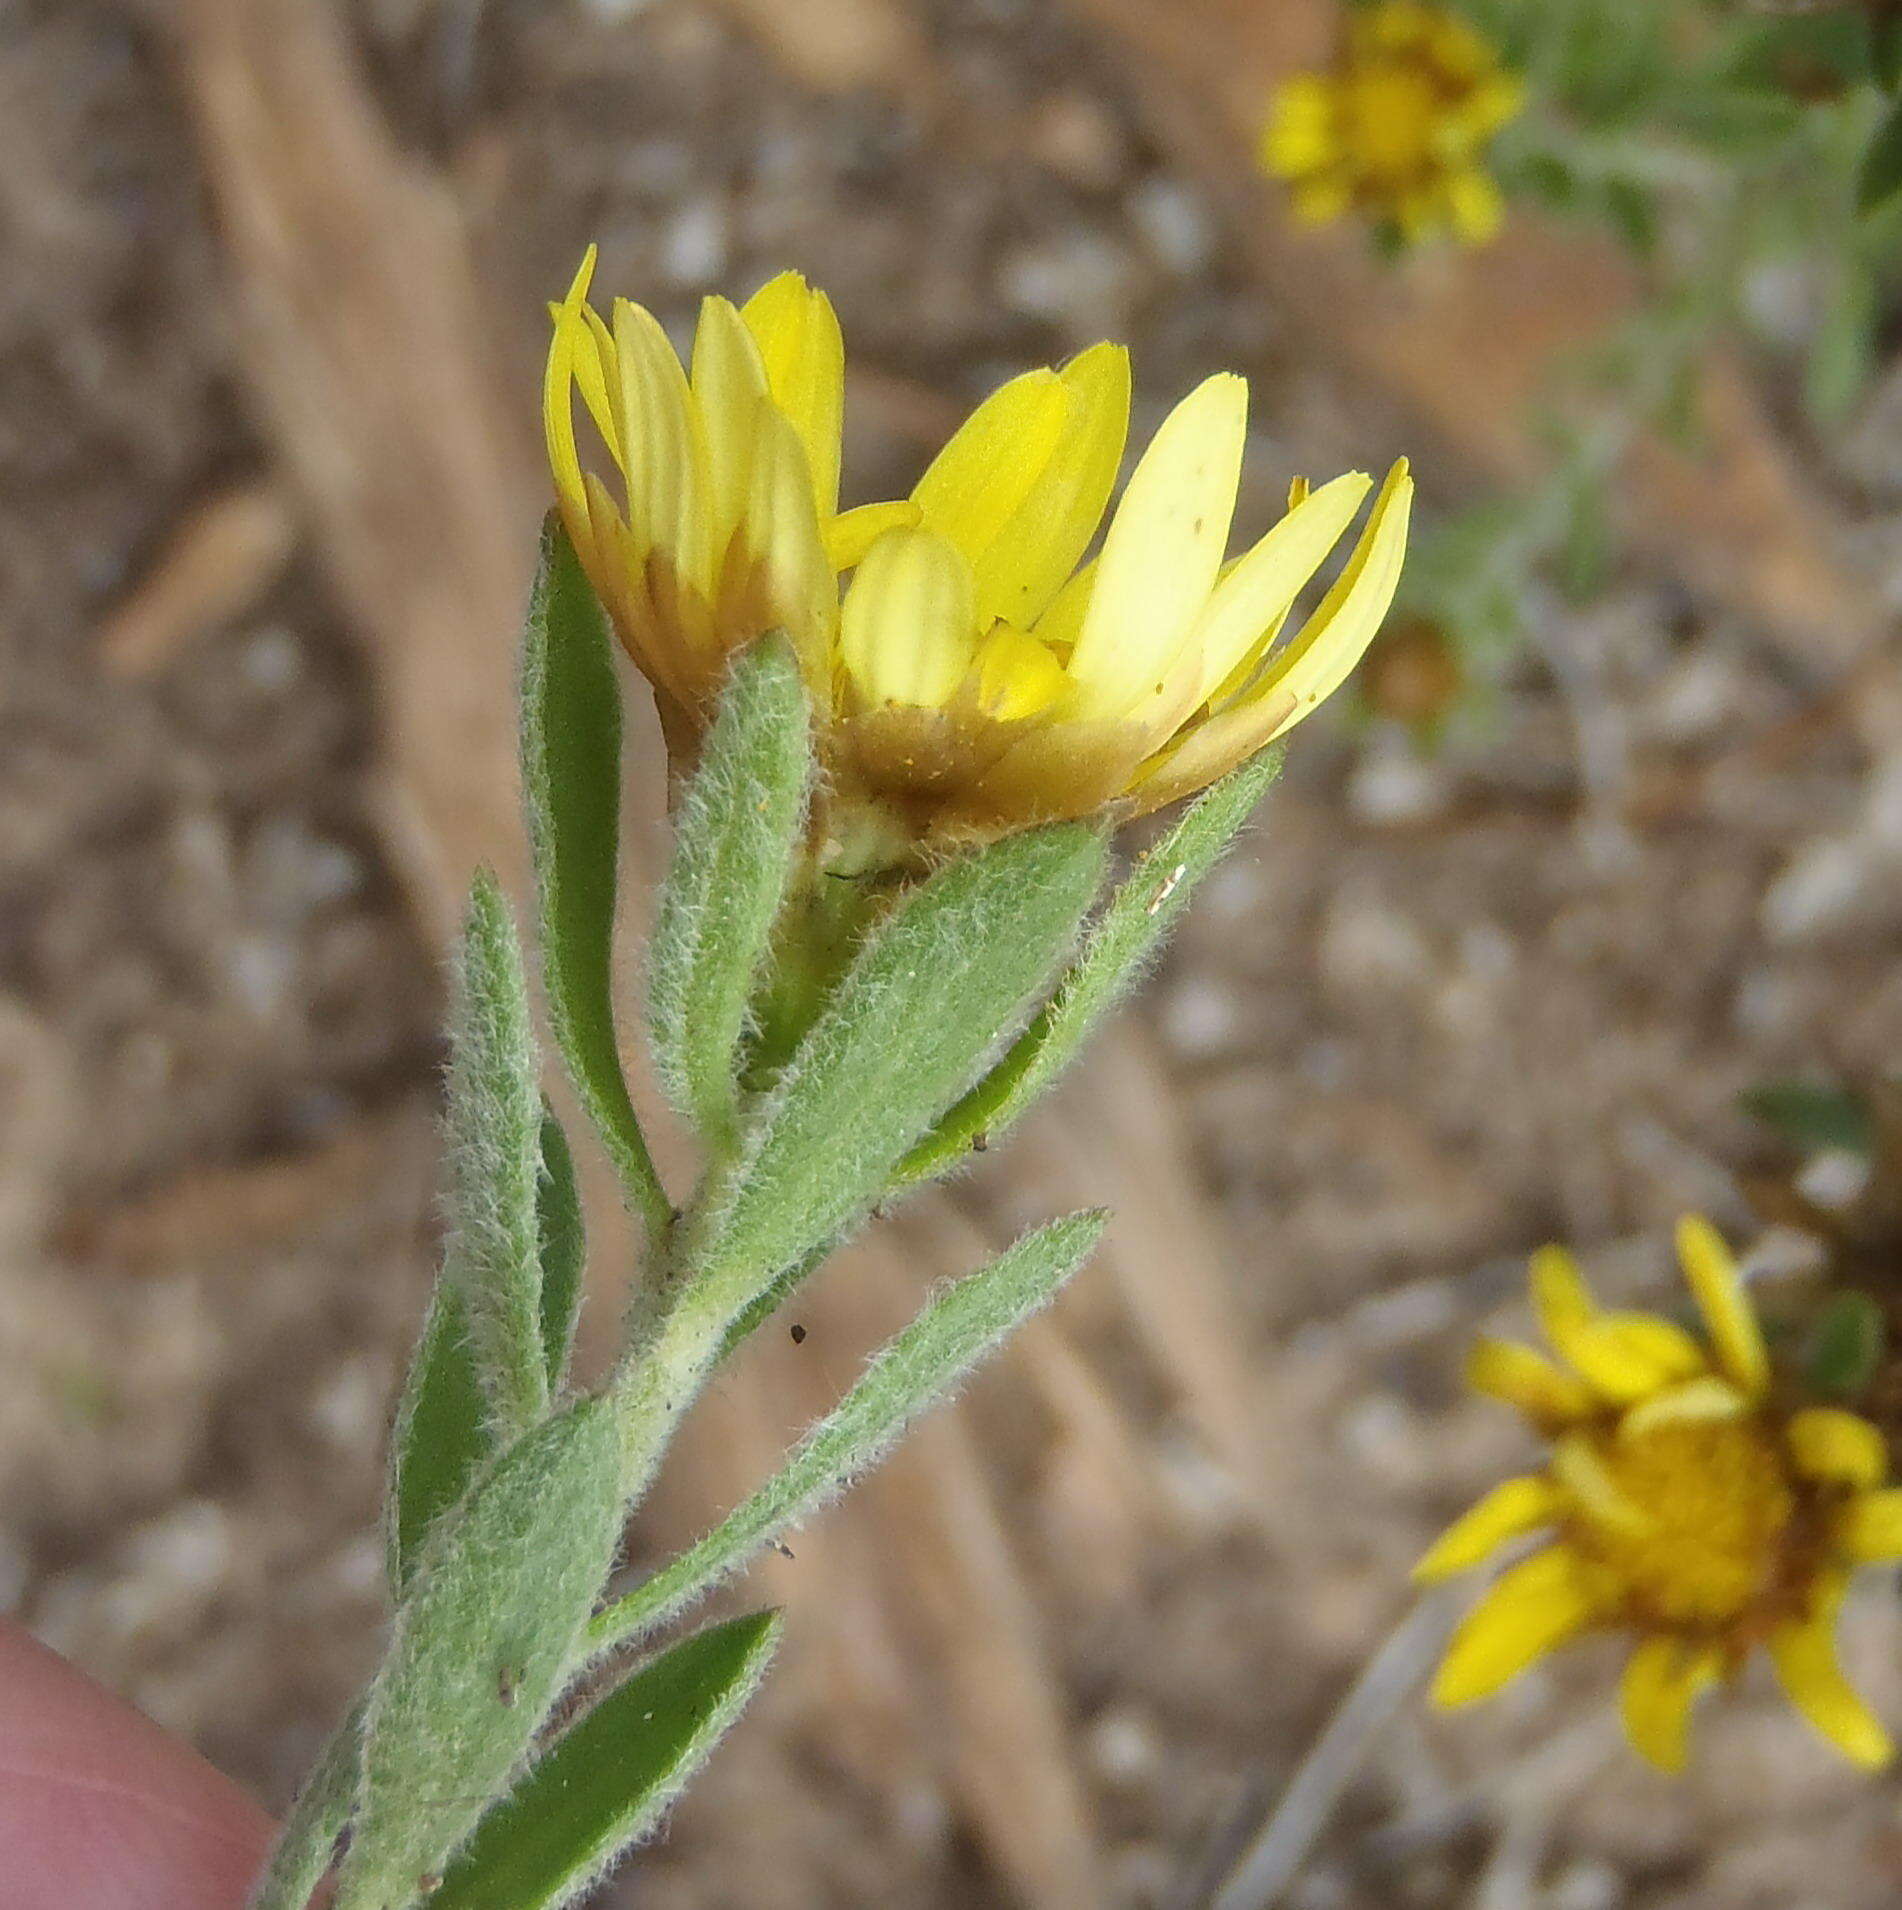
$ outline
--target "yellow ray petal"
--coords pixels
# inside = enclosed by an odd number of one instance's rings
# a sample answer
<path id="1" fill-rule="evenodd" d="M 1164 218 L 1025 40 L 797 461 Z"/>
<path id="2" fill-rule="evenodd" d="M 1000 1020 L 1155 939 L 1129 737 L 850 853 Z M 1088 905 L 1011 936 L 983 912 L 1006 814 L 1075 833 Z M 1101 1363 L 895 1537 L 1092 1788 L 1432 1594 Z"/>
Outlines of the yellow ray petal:
<path id="1" fill-rule="evenodd" d="M 1177 733 L 1174 739 L 1143 762 L 1132 781 L 1136 815 L 1143 815 L 1211 783 L 1265 747 L 1294 708 L 1293 698 L 1279 695 L 1270 701 L 1255 697 L 1220 714 L 1192 722 Z"/>
<path id="2" fill-rule="evenodd" d="M 1062 440 L 1071 396 L 1058 372 L 1042 367 L 1012 378 L 992 392 L 960 426 L 936 456 L 912 492 L 925 527 L 956 545 L 975 570 L 1000 532 L 1048 470 Z"/>
<path id="3" fill-rule="evenodd" d="M 1577 1558 L 1563 1545 L 1552 1545 L 1507 1570 L 1456 1630 L 1430 1691 L 1434 1702 L 1443 1707 L 1459 1706 L 1492 1695 L 1542 1657 L 1574 1637 L 1591 1622 L 1595 1614 Z"/>
<path id="4" fill-rule="evenodd" d="M 1504 1481 L 1451 1525 L 1412 1569 L 1418 1583 L 1434 1583 L 1477 1565 L 1501 1545 L 1551 1522 L 1564 1510 L 1565 1496 L 1543 1475 L 1528 1475 Z"/>
<path id="5" fill-rule="evenodd" d="M 1076 572 L 1059 592 L 1053 602 L 1033 626 L 1031 633 L 1061 658 L 1066 659 L 1072 654 L 1094 591 L 1097 567 L 1094 559 Z"/>
<path id="6" fill-rule="evenodd" d="M 1519 1410 L 1542 1430 L 1551 1430 L 1590 1415 L 1597 1403 L 1584 1383 L 1532 1348 L 1513 1342 L 1484 1337 L 1476 1343 L 1467 1359 L 1465 1378 L 1470 1389 L 1501 1400 Z"/>
<path id="7" fill-rule="evenodd" d="M 921 520 L 918 508 L 910 499 L 877 502 L 859 506 L 831 518 L 822 528 L 827 559 L 835 571 L 843 572 L 858 565 L 872 546 L 888 529 L 913 527 Z"/>
<path id="8" fill-rule="evenodd" d="M 1308 621 L 1270 662 L 1255 694 L 1285 694 L 1294 698 L 1294 710 L 1275 733 L 1281 734 L 1335 692 L 1363 656 L 1391 606 L 1404 562 L 1413 490 L 1406 459 L 1390 469 L 1357 546 L 1341 574 Z"/>
<path id="9" fill-rule="evenodd" d="M 1622 1492 L 1588 1434 L 1576 1433 L 1558 1439 L 1552 1451 L 1551 1466 L 1553 1477 L 1564 1487 L 1569 1500 L 1582 1517 L 1595 1526 L 1629 1535 L 1643 1533 L 1655 1524 L 1651 1515 Z"/>
<path id="10" fill-rule="evenodd" d="M 1722 1370 L 1751 1398 L 1761 1397 L 1769 1385 L 1770 1363 L 1761 1330 L 1740 1279 L 1734 1257 L 1714 1227 L 1700 1216 L 1685 1216 L 1678 1224 L 1676 1235 L 1677 1254 L 1709 1331 Z"/>
<path id="11" fill-rule="evenodd" d="M 586 349 L 589 335 L 582 314 L 597 260 L 597 248 L 590 244 L 562 304 L 550 308 L 552 330 L 544 377 L 543 414 L 546 445 L 557 494 L 570 535 L 580 545 L 588 510 L 574 427 L 572 394 L 590 357 L 594 357 L 594 371 L 599 372 L 599 358 Z M 611 426 L 603 425 L 604 434 L 613 436 Z M 605 406 L 605 389 L 598 395 Z"/>
<path id="12" fill-rule="evenodd" d="M 1729 1381 L 1706 1375 L 1654 1393 L 1627 1410 L 1618 1424 L 1620 1438 L 1637 1437 L 1667 1423 L 1720 1420 L 1739 1417 L 1749 1411 L 1752 1402 Z"/>
<path id="13" fill-rule="evenodd" d="M 1617 1404 L 1630 1404 L 1652 1392 L 1704 1374 L 1705 1355 L 1690 1336 L 1667 1320 L 1646 1314 L 1600 1312 L 1569 1254 L 1553 1246 L 1534 1254 L 1532 1266 L 1533 1297 L 1542 1327 L 1555 1350 L 1600 1397 Z"/>
<path id="14" fill-rule="evenodd" d="M 1229 373 L 1211 377 L 1177 405 L 1143 455 L 1115 512 L 1096 566 L 1096 581 L 1068 669 L 1080 693 L 1080 713 L 1116 720 L 1164 686 L 1220 570 L 1233 512 L 1245 437 L 1247 398 L 1246 381 Z"/>
<path id="15" fill-rule="evenodd" d="M 1626 1734 L 1633 1747 L 1654 1766 L 1668 1773 L 1681 1772 L 1687 1759 L 1689 1718 L 1696 1700 L 1720 1675 L 1722 1661 L 1719 1652 L 1671 1637 L 1653 1637 L 1640 1642 L 1629 1658 L 1621 1685 L 1621 1711 Z"/>
<path id="16" fill-rule="evenodd" d="M 584 303 L 578 308 L 586 336 L 577 339 L 575 358 L 575 380 L 591 417 L 618 469 L 625 475 L 626 459 L 618 405 L 619 375 L 617 357 L 611 333 L 599 314 Z"/>
<path id="17" fill-rule="evenodd" d="M 873 546 L 855 574 L 843 605 L 840 653 L 855 700 L 863 707 L 875 709 L 891 705 L 941 709 L 952 697 L 970 669 L 975 645 L 971 569 L 961 552 L 947 540 L 923 528 L 890 530 Z"/>
<path id="18" fill-rule="evenodd" d="M 1888 1733 L 1845 1679 L 1838 1665 L 1834 1639 L 1834 1625 L 1839 1598 L 1830 1596 L 1808 1619 L 1780 1628 L 1769 1640 L 1769 1654 L 1783 1688 L 1797 1710 L 1850 1760 L 1868 1770 L 1886 1766 L 1894 1752 Z"/>
<path id="19" fill-rule="evenodd" d="M 1835 1532 L 1838 1545 L 1849 1558 L 1859 1563 L 1888 1563 L 1902 1558 L 1902 1489 L 1891 1488 L 1862 1492 L 1841 1510 Z"/>
<path id="20" fill-rule="evenodd" d="M 974 560 L 980 626 L 1001 618 L 1027 630 L 1042 614 L 1077 565 L 1095 535 L 1116 480 L 1126 441 L 1130 402 L 1129 356 L 1125 347 L 1099 343 L 1081 354 L 1057 374 L 1065 405 L 1062 429 L 1047 464 Z M 993 469 L 989 482 L 1000 489 L 1001 473 Z"/>
<path id="21" fill-rule="evenodd" d="M 755 341 L 731 301 L 712 295 L 703 300 L 693 348 L 690 386 L 701 417 L 706 438 L 709 499 L 714 521 L 714 544 L 721 552 L 739 521 L 747 498 L 754 449 L 760 433 L 760 413 L 769 396 L 765 368 Z"/>
<path id="22" fill-rule="evenodd" d="M 1226 573 L 1212 595 L 1196 629 L 1196 641 L 1203 659 L 1197 702 L 1206 701 L 1278 625 L 1352 521 L 1372 483 L 1366 474 L 1349 472 L 1291 506 L 1289 512 Z"/>
<path id="23" fill-rule="evenodd" d="M 1535 1312 L 1548 1341 L 1563 1355 L 1563 1343 L 1589 1327 L 1599 1317 L 1599 1308 L 1574 1259 L 1566 1249 L 1553 1244 L 1537 1249 L 1530 1259 L 1530 1289 Z"/>
<path id="24" fill-rule="evenodd" d="M 1449 177 L 1445 187 L 1449 223 L 1455 237 L 1468 246 L 1483 246 L 1497 236 L 1506 216 L 1506 202 L 1500 187 L 1480 166 L 1461 168 Z"/>
<path id="25" fill-rule="evenodd" d="M 837 511 L 844 400 L 844 347 L 837 316 L 828 298 L 796 272 L 787 272 L 766 283 L 742 308 L 741 316 L 759 347 L 773 401 L 793 426 L 808 462 L 811 484 L 822 521 Z"/>
<path id="26" fill-rule="evenodd" d="M 1302 225 L 1317 226 L 1331 223 L 1345 216 L 1353 204 L 1353 190 L 1351 182 L 1339 168 L 1315 173 L 1302 179 L 1292 187 L 1290 201 L 1296 221 Z"/>
<path id="27" fill-rule="evenodd" d="M 1560 1351 L 1574 1368 L 1603 1399 L 1618 1405 L 1630 1405 L 1664 1389 L 1673 1389 L 1708 1372 L 1704 1351 L 1686 1331 L 1664 1318 L 1636 1312 L 1606 1313 Z"/>
<path id="28" fill-rule="evenodd" d="M 979 646 L 971 673 L 974 696 L 984 714 L 998 721 L 1018 721 L 1051 708 L 1061 699 L 1067 687 L 1067 677 L 1060 663 L 1040 640 L 1005 623 L 997 623 Z"/>
<path id="29" fill-rule="evenodd" d="M 1795 1413 L 1788 1424 L 1787 1435 L 1793 1461 L 1799 1473 L 1815 1481 L 1867 1490 L 1881 1485 L 1888 1472 L 1888 1455 L 1882 1433 L 1868 1421 L 1850 1412 L 1832 1408 L 1809 1408 Z"/>
<path id="30" fill-rule="evenodd" d="M 832 641 L 839 613 L 836 580 L 822 546 L 807 457 L 790 423 L 774 409 L 767 408 L 754 454 L 746 510 L 747 538 L 734 549 L 742 564 L 732 587 L 745 594 L 753 613 L 745 623 L 725 628 L 729 643 L 738 644 L 775 626 L 784 628 L 800 657 L 809 688 L 822 709 L 830 706 Z"/>
<path id="31" fill-rule="evenodd" d="M 684 370 L 663 328 L 649 311 L 624 299 L 614 302 L 614 340 L 621 376 L 624 440 L 633 451 L 628 472 L 629 524 L 637 539 L 649 542 L 683 584 L 706 597 L 711 596 L 713 556 L 706 441 Z"/>
<path id="32" fill-rule="evenodd" d="M 1302 74 L 1285 81 L 1277 92 L 1260 140 L 1259 158 L 1265 169 L 1276 175 L 1290 179 L 1328 165 L 1338 153 L 1334 86 L 1324 75 Z"/>

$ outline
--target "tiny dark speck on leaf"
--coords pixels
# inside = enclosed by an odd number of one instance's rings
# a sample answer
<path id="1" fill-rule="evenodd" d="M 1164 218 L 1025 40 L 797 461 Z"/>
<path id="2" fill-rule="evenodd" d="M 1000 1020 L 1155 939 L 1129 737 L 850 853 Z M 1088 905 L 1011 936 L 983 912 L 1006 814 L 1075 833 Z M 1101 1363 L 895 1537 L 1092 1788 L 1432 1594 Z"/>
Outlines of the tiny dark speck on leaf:
<path id="1" fill-rule="evenodd" d="M 794 1323 L 789 1330 L 791 1339 L 794 1345 L 802 1345 L 807 1337 L 807 1329 L 801 1324 Z"/>

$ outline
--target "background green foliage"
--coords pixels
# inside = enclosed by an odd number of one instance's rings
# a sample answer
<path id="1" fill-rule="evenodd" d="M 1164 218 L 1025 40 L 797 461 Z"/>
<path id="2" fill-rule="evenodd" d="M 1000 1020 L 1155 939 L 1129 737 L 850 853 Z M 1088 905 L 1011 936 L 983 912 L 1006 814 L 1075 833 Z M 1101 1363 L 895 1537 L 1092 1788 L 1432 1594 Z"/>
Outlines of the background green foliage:
<path id="1" fill-rule="evenodd" d="M 1760 354 L 1818 428 L 1844 423 L 1866 391 L 1902 277 L 1902 107 L 1894 97 L 1896 31 L 1858 4 L 1780 11 L 1737 0 L 1454 0 L 1455 8 L 1491 39 L 1526 84 L 1527 108 L 1498 138 L 1489 162 L 1512 201 L 1613 235 L 1641 274 L 1642 303 L 1622 327 L 1572 363 L 1537 426 L 1549 449 L 1546 477 L 1513 495 L 1427 521 L 1415 541 L 1402 602 L 1450 633 L 1470 684 L 1480 686 L 1517 647 L 1531 596 L 1542 586 L 1579 600 L 1601 590 L 1619 556 L 1619 530 L 1612 480 L 1635 435 L 1656 430 L 1695 440 L 1694 382 L 1716 342 L 1730 338 Z"/>

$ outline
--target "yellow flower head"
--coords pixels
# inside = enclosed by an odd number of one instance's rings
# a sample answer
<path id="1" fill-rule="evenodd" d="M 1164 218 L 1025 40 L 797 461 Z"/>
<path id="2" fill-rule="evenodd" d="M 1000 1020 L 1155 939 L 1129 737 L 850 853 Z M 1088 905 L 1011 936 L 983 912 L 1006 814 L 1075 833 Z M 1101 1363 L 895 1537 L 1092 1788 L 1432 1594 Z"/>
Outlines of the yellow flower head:
<path id="1" fill-rule="evenodd" d="M 1483 244 L 1496 233 L 1504 212 L 1500 192 L 1481 162 L 1487 142 L 1524 104 L 1521 83 L 1504 71 L 1494 48 L 1455 14 L 1421 0 L 1378 0 L 1350 10 L 1332 71 L 1298 74 L 1279 88 L 1259 148 L 1264 170 L 1290 182 L 1296 214 L 1307 223 L 1328 223 L 1352 213 L 1395 229 L 1409 244 L 1448 233 L 1468 244 Z"/>
<path id="2" fill-rule="evenodd" d="M 1737 1673 L 1754 1647 L 1764 1646 L 1793 1705 L 1852 1761 L 1872 1769 L 1889 1761 L 1891 1740 L 1838 1670 L 1832 1633 L 1847 1583 L 1856 1566 L 1902 1558 L 1902 1490 L 1888 1488 L 1886 1442 L 1872 1423 L 1837 1408 L 1788 1408 L 1776 1398 L 1763 1338 L 1727 1248 L 1707 1221 L 1689 1217 L 1678 1227 L 1678 1254 L 1707 1329 L 1703 1342 L 1662 1316 L 1599 1309 L 1567 1253 L 1547 1247 L 1532 1262 L 1533 1303 L 1558 1361 L 1516 1343 L 1481 1341 L 1468 1368 L 1473 1388 L 1515 1404 L 1552 1444 L 1544 1470 L 1505 1482 L 1455 1523 L 1415 1568 L 1418 1579 L 1433 1582 L 1478 1564 L 1502 1543 L 1545 1529 L 1552 1540 L 1504 1572 L 1455 1634 L 1432 1689 L 1436 1703 L 1454 1707 L 1489 1695 L 1556 1647 L 1589 1630 L 1617 1631 L 1634 1639 L 1621 1691 L 1624 1728 L 1637 1751 L 1666 1771 L 1683 1767 L 1691 1708 L 1705 1687 Z"/>
<path id="3" fill-rule="evenodd" d="M 1291 728 L 1344 680 L 1385 617 L 1403 560 L 1412 486 L 1403 463 L 1387 476 L 1354 552 L 1296 634 L 1276 645 L 1286 619 L 1373 489 L 1359 473 L 1293 491 L 1287 514 L 1243 556 L 1225 560 L 1245 437 L 1247 385 L 1232 374 L 1209 378 L 1174 409 L 1141 457 L 1090 561 L 1123 457 L 1131 402 L 1127 352 L 1108 343 L 1005 384 L 953 435 L 908 499 L 837 512 L 844 371 L 839 329 L 829 302 L 793 274 L 772 281 L 742 309 L 709 297 L 686 369 L 649 313 L 617 300 L 611 328 L 585 303 L 593 253 L 554 316 L 544 418 L 560 508 L 581 560 L 632 656 L 656 687 L 671 745 L 690 753 L 733 652 L 772 627 L 785 629 L 802 659 L 818 718 L 830 811 L 867 860 L 900 861 L 922 844 L 980 840 L 1109 808 L 1135 816 L 1202 787 Z M 616 477 L 615 493 L 582 461 L 572 400 L 577 390 Z"/>

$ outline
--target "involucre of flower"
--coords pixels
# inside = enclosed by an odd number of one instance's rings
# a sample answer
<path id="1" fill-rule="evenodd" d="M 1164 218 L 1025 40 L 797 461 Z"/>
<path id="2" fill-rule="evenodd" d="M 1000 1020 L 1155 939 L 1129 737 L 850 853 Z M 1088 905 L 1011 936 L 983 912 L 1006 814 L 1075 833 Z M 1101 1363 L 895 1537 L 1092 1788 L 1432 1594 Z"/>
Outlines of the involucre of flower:
<path id="1" fill-rule="evenodd" d="M 1415 1570 L 1423 1582 L 1475 1567 L 1501 1545 L 1539 1531 L 1551 1541 L 1502 1573 L 1455 1635 L 1433 1685 L 1435 1702 L 1454 1707 L 1492 1694 L 1540 1658 L 1581 1634 L 1610 1630 L 1634 1641 L 1621 1689 L 1624 1729 L 1638 1752 L 1666 1771 L 1683 1767 L 1691 1709 L 1702 1691 L 1738 1673 L 1755 1648 L 1765 1649 L 1793 1705 L 1851 1760 L 1872 1769 L 1889 1761 L 1891 1739 L 1838 1670 L 1833 1632 L 1846 1587 L 1857 1566 L 1902 1558 L 1902 1491 L 1887 1486 L 1887 1445 L 1874 1425 L 1848 1412 L 1785 1400 L 1775 1382 L 1762 1334 L 1728 1249 L 1708 1222 L 1690 1217 L 1678 1227 L 1678 1254 L 1707 1329 L 1704 1342 L 1660 1315 L 1600 1310 L 1567 1253 L 1547 1247 L 1532 1262 L 1533 1301 L 1557 1362 L 1522 1344 L 1482 1340 L 1468 1365 L 1471 1385 L 1516 1406 L 1551 1446 L 1544 1468 L 1500 1485 L 1447 1531 Z"/>
<path id="2" fill-rule="evenodd" d="M 847 869 L 899 864 L 934 846 L 981 842 L 1036 824 L 1097 814 L 1138 815 L 1202 787 L 1289 730 L 1342 683 L 1378 629 L 1398 583 L 1413 488 L 1403 462 L 1389 472 L 1355 548 L 1311 614 L 1278 644 L 1291 612 L 1374 488 L 1360 473 L 1293 490 L 1286 515 L 1241 557 L 1226 558 L 1243 454 L 1248 388 L 1233 374 L 1206 379 L 1162 423 L 1103 528 L 1125 447 L 1131 402 L 1128 353 L 1111 343 L 1005 383 L 952 437 L 907 499 L 837 510 L 845 356 L 831 304 L 792 273 L 774 279 L 741 309 L 716 296 L 704 301 L 688 368 L 647 311 L 616 300 L 611 326 L 587 305 L 593 252 L 554 316 L 545 398 L 545 428 L 561 513 L 578 552 L 629 653 L 655 686 L 671 749 L 689 759 L 733 652 L 770 628 L 784 628 L 801 658 L 818 717 L 830 864 Z M 615 482 L 612 489 L 581 455 L 573 400 L 578 392 Z"/>
<path id="3" fill-rule="evenodd" d="M 1288 181 L 1297 218 L 1314 225 L 1356 215 L 1412 244 L 1447 234 L 1474 246 L 1492 239 L 1503 217 L 1502 195 L 1482 162 L 1488 142 L 1523 107 L 1523 87 L 1503 68 L 1496 50 L 1467 23 L 1443 8 L 1413 0 L 1379 0 L 1349 10 L 1332 69 L 1295 75 L 1279 88 L 1263 130 L 1259 158 L 1268 174 Z"/>

